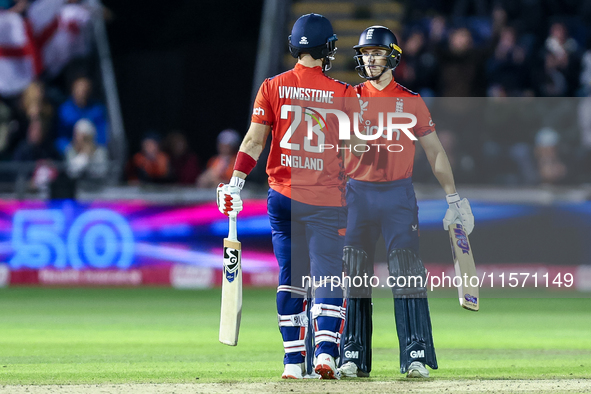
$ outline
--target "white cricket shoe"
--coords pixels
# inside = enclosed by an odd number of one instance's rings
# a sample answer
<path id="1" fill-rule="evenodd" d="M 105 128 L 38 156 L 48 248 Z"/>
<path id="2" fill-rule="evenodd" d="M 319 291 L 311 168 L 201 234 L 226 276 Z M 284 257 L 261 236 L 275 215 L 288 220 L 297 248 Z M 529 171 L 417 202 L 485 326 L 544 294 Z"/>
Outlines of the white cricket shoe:
<path id="1" fill-rule="evenodd" d="M 285 364 L 284 369 L 284 371 L 282 375 L 282 379 L 303 379 L 304 363 L 299 363 L 301 364 Z"/>
<path id="2" fill-rule="evenodd" d="M 341 366 L 339 369 L 339 373 L 340 372 L 342 377 L 350 378 L 354 378 L 357 377 L 358 368 L 356 364 L 353 362 L 349 361 Z"/>
<path id="3" fill-rule="evenodd" d="M 422 363 L 418 361 L 413 361 L 410 365 L 407 371 L 407 373 L 406 377 L 409 378 L 428 378 L 429 376 L 429 372 L 426 368 Z"/>
<path id="4" fill-rule="evenodd" d="M 349 361 L 343 365 L 339 368 L 339 372 L 341 373 L 341 377 L 351 378 L 362 377 L 370 377 L 369 373 L 360 370 L 354 362 Z"/>
<path id="5" fill-rule="evenodd" d="M 336 366 L 335 362 L 334 357 L 328 354 L 324 353 L 317 356 L 314 370 L 316 374 L 320 375 L 320 379 L 340 379 L 340 373 Z"/>

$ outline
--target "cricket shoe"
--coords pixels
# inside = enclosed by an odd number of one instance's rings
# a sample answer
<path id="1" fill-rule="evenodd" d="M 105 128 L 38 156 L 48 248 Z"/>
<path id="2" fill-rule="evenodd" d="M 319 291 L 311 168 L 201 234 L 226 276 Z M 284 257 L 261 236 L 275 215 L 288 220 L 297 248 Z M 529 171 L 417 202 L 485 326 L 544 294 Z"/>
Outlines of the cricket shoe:
<path id="1" fill-rule="evenodd" d="M 408 368 L 406 377 L 409 378 L 429 378 L 429 372 L 426 368 L 422 363 L 418 361 L 413 361 Z"/>
<path id="2" fill-rule="evenodd" d="M 345 378 L 368 377 L 369 377 L 369 373 L 360 370 L 354 362 L 349 361 L 343 365 L 338 369 L 341 375 L 341 377 Z"/>
<path id="3" fill-rule="evenodd" d="M 285 364 L 284 369 L 284 371 L 282 375 L 282 379 L 303 379 L 304 362 L 299 364 Z"/>
<path id="4" fill-rule="evenodd" d="M 303 377 L 305 379 L 318 379 L 321 377 L 313 371 L 309 374 L 305 374 Z"/>
<path id="5" fill-rule="evenodd" d="M 335 362 L 334 357 L 326 353 L 322 353 L 316 357 L 316 362 L 314 372 L 318 374 L 320 379 L 340 379 L 340 373 L 336 366 Z"/>

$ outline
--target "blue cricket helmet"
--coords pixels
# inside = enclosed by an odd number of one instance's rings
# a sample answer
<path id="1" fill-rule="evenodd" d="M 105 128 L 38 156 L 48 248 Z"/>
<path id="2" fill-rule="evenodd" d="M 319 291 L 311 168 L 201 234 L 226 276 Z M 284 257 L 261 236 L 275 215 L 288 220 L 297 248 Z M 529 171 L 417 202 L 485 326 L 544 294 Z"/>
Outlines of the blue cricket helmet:
<path id="1" fill-rule="evenodd" d="M 389 70 L 393 71 L 398 65 L 400 61 L 402 50 L 398 45 L 398 41 L 395 35 L 387 27 L 376 25 L 367 28 L 361 33 L 358 44 L 353 47 L 356 52 L 354 58 L 357 63 L 356 69 L 361 77 L 370 80 L 377 80 L 385 72 Z M 368 47 L 373 47 L 382 48 L 390 52 L 386 55 L 387 63 L 380 74 L 380 75 L 373 77 L 367 74 L 361 50 Z"/>
<path id="2" fill-rule="evenodd" d="M 329 20 L 321 15 L 312 13 L 301 16 L 295 23 L 288 40 L 290 52 L 294 58 L 298 58 L 301 53 L 308 53 L 315 59 L 324 59 L 323 65 L 323 69 L 326 70 L 330 68 L 330 60 L 333 60 L 336 49 L 335 42 L 337 41 L 337 37 Z"/>

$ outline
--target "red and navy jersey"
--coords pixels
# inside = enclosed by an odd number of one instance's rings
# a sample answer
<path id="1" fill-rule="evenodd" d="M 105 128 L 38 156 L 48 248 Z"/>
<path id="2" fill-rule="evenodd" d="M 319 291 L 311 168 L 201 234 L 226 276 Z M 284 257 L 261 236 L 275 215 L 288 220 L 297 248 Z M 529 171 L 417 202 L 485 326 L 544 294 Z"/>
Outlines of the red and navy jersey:
<path id="1" fill-rule="evenodd" d="M 382 128 L 382 135 L 375 140 L 367 141 L 370 150 L 357 157 L 350 153 L 346 153 L 346 170 L 349 177 L 356 180 L 371 182 L 385 182 L 408 178 L 412 176 L 415 151 L 415 141 L 410 139 L 401 129 L 389 134 Z M 435 131 L 435 127 L 428 109 L 420 95 L 413 92 L 392 80 L 390 84 L 381 91 L 376 88 L 369 81 L 354 87 L 361 98 L 361 121 L 365 131 L 359 130 L 363 134 L 376 134 L 379 130 L 379 126 L 385 127 L 387 124 L 386 113 L 406 113 L 414 115 L 417 121 L 416 125 L 407 130 L 416 137 L 422 137 Z M 402 118 L 392 122 L 395 124 L 406 124 L 411 121 L 407 118 Z"/>
<path id="2" fill-rule="evenodd" d="M 343 194 L 345 181 L 344 166 L 341 152 L 337 149 L 322 149 L 327 146 L 339 147 L 339 126 L 337 117 L 324 111 L 332 108 L 347 112 L 346 103 L 357 102 L 355 89 L 351 86 L 324 75 L 320 67 L 307 67 L 297 63 L 294 69 L 265 80 L 260 87 L 255 102 L 251 122 L 272 126 L 272 140 L 267 165 L 268 182 L 272 189 L 294 200 L 308 204 L 320 206 L 344 206 Z M 307 139 L 310 133 L 313 139 Z"/>

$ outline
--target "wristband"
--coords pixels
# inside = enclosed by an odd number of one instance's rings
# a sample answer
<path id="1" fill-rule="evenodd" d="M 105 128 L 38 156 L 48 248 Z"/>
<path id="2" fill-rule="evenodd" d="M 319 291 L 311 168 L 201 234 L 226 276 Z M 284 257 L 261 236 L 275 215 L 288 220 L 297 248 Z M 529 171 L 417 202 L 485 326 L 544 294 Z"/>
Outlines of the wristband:
<path id="1" fill-rule="evenodd" d="M 249 155 L 243 152 L 239 151 L 237 155 L 236 160 L 234 166 L 234 170 L 242 172 L 247 175 L 250 173 L 257 163 L 255 159 Z"/>
<path id="2" fill-rule="evenodd" d="M 446 196 L 446 200 L 449 205 L 459 202 L 460 200 L 458 193 L 452 193 L 454 194 L 449 194 Z"/>
<path id="3" fill-rule="evenodd" d="M 241 191 L 244 185 L 245 181 L 245 180 L 241 178 L 233 176 L 230 181 L 229 185 L 232 186 L 237 186 Z"/>

